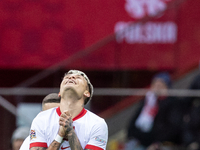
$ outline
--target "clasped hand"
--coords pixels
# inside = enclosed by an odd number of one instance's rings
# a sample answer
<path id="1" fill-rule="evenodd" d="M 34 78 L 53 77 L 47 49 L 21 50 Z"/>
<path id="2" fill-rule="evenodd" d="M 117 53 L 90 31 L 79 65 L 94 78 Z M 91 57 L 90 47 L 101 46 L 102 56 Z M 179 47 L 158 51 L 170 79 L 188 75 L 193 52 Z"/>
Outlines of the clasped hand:
<path id="1" fill-rule="evenodd" d="M 73 130 L 73 123 L 71 113 L 70 115 L 69 111 L 65 111 L 60 115 L 59 124 L 60 126 L 58 134 L 63 137 L 68 138 L 68 136 Z"/>

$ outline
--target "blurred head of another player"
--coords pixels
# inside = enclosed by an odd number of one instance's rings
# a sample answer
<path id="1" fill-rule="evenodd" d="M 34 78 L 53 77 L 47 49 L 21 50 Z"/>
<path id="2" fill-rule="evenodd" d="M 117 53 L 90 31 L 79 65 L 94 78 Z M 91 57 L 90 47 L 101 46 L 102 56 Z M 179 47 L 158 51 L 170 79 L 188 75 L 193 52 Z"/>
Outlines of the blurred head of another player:
<path id="1" fill-rule="evenodd" d="M 59 98 L 58 93 L 53 93 L 49 94 L 43 99 L 42 104 L 42 109 L 43 111 L 47 110 L 51 108 L 60 106 L 60 96 Z"/>

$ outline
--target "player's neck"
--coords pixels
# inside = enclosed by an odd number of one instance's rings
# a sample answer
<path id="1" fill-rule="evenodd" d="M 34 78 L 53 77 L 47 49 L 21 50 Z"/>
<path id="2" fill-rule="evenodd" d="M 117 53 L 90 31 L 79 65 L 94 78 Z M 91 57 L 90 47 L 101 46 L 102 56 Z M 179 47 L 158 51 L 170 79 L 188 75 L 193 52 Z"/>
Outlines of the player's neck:
<path id="1" fill-rule="evenodd" d="M 82 110 L 84 106 L 81 100 L 75 101 L 72 99 L 65 100 L 61 98 L 60 107 L 61 112 L 65 112 L 63 111 L 68 110 L 72 116 L 72 118 L 76 117 Z"/>

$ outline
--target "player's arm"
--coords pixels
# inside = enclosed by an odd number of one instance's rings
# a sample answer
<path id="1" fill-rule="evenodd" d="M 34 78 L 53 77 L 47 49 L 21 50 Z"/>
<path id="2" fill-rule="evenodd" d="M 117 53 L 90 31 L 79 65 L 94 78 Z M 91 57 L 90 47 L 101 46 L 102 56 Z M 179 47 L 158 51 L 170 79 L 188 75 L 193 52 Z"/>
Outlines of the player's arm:
<path id="1" fill-rule="evenodd" d="M 48 148 L 40 147 L 33 147 L 29 150 L 46 150 Z"/>
<path id="2" fill-rule="evenodd" d="M 70 146 L 71 150 L 83 150 L 83 148 L 82 148 L 79 140 L 73 128 L 72 127 L 73 131 L 71 131 L 68 135 L 68 139 Z"/>
<path id="3" fill-rule="evenodd" d="M 61 114 L 59 122 L 60 125 L 59 134 L 60 135 L 67 138 L 70 146 L 71 150 L 83 150 L 83 149 L 77 136 L 73 128 L 73 123 L 72 118 L 68 111 L 65 111 L 65 112 Z"/>
<path id="4" fill-rule="evenodd" d="M 58 142 L 54 140 L 50 145 L 48 148 L 40 147 L 33 147 L 29 150 L 59 150 L 61 143 Z"/>
<path id="5" fill-rule="evenodd" d="M 73 131 L 72 132 L 68 134 L 68 139 L 71 149 L 72 150 L 83 150 L 81 146 L 80 142 L 73 128 L 72 127 Z M 91 149 L 83 149 L 86 150 L 93 150 Z"/>

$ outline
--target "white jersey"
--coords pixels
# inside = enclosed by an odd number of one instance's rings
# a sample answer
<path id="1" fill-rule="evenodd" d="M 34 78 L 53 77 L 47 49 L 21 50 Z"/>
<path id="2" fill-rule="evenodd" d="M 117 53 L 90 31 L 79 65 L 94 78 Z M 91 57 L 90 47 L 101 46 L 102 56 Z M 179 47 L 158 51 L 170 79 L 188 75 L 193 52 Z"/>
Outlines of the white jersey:
<path id="1" fill-rule="evenodd" d="M 87 110 L 83 108 L 79 115 L 78 115 L 74 118 L 73 119 L 73 127 L 83 149 L 103 150 L 107 149 L 106 148 L 108 137 L 108 130 L 107 125 L 104 119 Z M 56 107 L 58 108 L 53 108 L 39 113 L 32 122 L 30 134 L 30 148 L 33 147 L 43 147 L 47 148 L 53 141 L 58 133 L 59 127 L 59 118 L 61 114 L 60 107 Z M 69 150 L 71 149 L 69 143 L 67 139 L 64 139 L 60 147 L 60 150 Z"/>
<path id="2" fill-rule="evenodd" d="M 19 150 L 29 150 L 30 140 L 30 136 L 28 136 L 23 142 Z"/>

